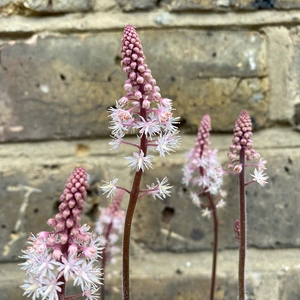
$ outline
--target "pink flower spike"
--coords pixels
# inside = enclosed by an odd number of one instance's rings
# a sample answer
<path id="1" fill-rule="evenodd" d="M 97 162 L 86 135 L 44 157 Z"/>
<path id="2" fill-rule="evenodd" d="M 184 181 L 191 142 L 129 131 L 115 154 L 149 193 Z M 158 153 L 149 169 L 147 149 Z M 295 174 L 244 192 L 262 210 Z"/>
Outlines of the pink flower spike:
<path id="1" fill-rule="evenodd" d="M 240 114 L 238 119 L 235 124 L 235 126 L 233 132 L 234 132 L 234 136 L 232 140 L 233 144 L 230 147 L 230 149 L 228 153 L 228 156 L 231 162 L 239 158 L 239 154 L 243 148 L 245 151 L 245 155 L 247 160 L 251 160 L 255 157 L 259 157 L 259 155 L 254 149 L 252 145 L 252 142 L 250 138 L 252 135 L 252 124 L 251 119 L 247 111 L 243 110 Z"/>
<path id="2" fill-rule="evenodd" d="M 33 234 L 29 239 L 29 247 L 23 253 L 21 257 L 26 260 L 22 265 L 22 269 L 26 270 L 26 275 L 30 278 L 20 287 L 25 290 L 24 295 L 32 296 L 34 299 L 38 298 L 51 300 L 64 299 L 65 287 L 68 278 L 72 277 L 81 287 L 83 293 L 96 288 L 96 285 L 100 284 L 101 270 L 93 267 L 94 262 L 99 258 L 102 248 L 98 239 L 93 239 L 88 226 L 84 225 L 80 226 L 81 217 L 84 207 L 84 200 L 86 196 L 87 184 L 88 176 L 84 168 L 78 167 L 74 171 L 66 183 L 64 193 L 60 196 L 61 203 L 59 207 L 59 213 L 57 213 L 55 219 L 49 219 L 47 223 L 55 229 L 50 232 L 41 231 L 36 238 Z M 92 277 L 77 278 L 83 273 L 86 274 L 86 268 L 87 264 L 92 271 Z M 74 295 L 69 297 L 73 299 Z"/>

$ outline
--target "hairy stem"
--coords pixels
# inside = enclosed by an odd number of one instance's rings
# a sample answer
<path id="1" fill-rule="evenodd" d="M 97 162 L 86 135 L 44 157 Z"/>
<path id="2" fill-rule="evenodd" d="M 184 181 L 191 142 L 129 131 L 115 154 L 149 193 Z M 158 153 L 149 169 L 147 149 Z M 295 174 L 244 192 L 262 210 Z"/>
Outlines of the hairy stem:
<path id="1" fill-rule="evenodd" d="M 123 265 L 122 284 L 122 300 L 130 300 L 130 287 L 129 264 L 130 246 L 131 226 L 134 212 L 136 205 L 140 192 L 140 185 L 143 172 L 141 169 L 136 172 L 131 189 L 129 202 L 127 210 L 124 224 L 123 247 L 123 254 L 122 261 Z M 140 142 L 140 148 L 144 153 L 145 157 L 147 153 L 147 139 L 145 135 L 142 135 Z M 140 115 L 146 120 L 146 109 L 142 108 L 142 99 L 140 102 Z"/>
<path id="2" fill-rule="evenodd" d="M 245 151 L 243 148 L 240 153 L 240 163 L 242 167 L 242 170 L 239 175 L 239 188 L 240 204 L 239 209 L 240 207 L 240 227 L 239 260 L 239 270 L 238 274 L 239 290 L 239 300 L 245 300 L 245 271 L 246 249 L 246 208 L 245 185 Z"/>
<path id="3" fill-rule="evenodd" d="M 216 277 L 217 256 L 218 242 L 218 221 L 217 217 L 216 208 L 214 201 L 210 193 L 205 193 L 205 194 L 208 199 L 210 203 L 210 207 L 212 212 L 213 219 L 214 239 L 213 253 L 212 272 L 211 281 L 210 296 L 210 300 L 213 300 L 214 298 L 215 285 Z"/>
<path id="4" fill-rule="evenodd" d="M 111 222 L 108 227 L 106 231 L 104 237 L 105 235 L 106 244 L 102 254 L 102 258 L 101 262 L 102 262 L 101 266 L 102 268 L 103 276 L 105 276 L 105 270 L 107 259 L 106 250 L 109 246 L 110 248 L 109 241 L 109 236 L 111 232 L 113 223 Z M 105 287 L 104 285 L 105 284 L 101 285 L 101 300 L 105 300 L 106 297 L 105 292 Z M 105 278 L 106 277 L 102 278 L 105 279 Z"/>

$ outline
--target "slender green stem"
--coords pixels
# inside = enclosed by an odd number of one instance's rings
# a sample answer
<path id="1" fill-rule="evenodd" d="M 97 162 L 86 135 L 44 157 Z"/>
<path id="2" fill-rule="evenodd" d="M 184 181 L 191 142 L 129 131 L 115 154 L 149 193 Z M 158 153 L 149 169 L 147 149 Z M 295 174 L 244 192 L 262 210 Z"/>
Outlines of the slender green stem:
<path id="1" fill-rule="evenodd" d="M 210 296 L 210 300 L 214 300 L 214 296 L 216 277 L 217 258 L 218 240 L 218 221 L 217 217 L 216 208 L 214 201 L 210 193 L 205 193 L 205 194 L 208 199 L 210 203 L 210 207 L 212 212 L 213 217 L 213 221 L 214 239 L 213 254 L 212 273 L 211 279 Z"/>
<path id="2" fill-rule="evenodd" d="M 239 187 L 240 207 L 239 205 L 240 211 L 240 231 L 239 252 L 239 270 L 238 274 L 239 290 L 239 300 L 245 300 L 245 271 L 246 249 L 246 208 L 245 185 L 245 151 L 243 148 L 240 153 L 240 163 L 242 167 L 242 171 L 239 175 Z"/>

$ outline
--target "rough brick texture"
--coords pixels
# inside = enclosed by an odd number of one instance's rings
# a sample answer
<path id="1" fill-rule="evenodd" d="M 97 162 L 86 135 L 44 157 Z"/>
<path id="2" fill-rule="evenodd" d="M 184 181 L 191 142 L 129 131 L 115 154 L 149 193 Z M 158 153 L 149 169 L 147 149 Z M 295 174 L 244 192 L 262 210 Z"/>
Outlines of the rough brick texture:
<path id="1" fill-rule="evenodd" d="M 268 160 L 267 172 L 270 177 L 269 184 L 262 188 L 257 184 L 253 184 L 247 187 L 248 237 L 248 245 L 260 248 L 300 247 L 300 240 L 297 232 L 300 211 L 298 209 L 297 200 L 300 191 L 297 184 L 300 179 L 297 167 L 300 162 L 300 157 L 298 149 L 287 148 L 283 151 L 276 148 L 272 150 L 263 150 L 259 151 L 262 156 Z M 189 190 L 181 184 L 183 156 L 176 153 L 171 159 L 159 165 L 159 172 L 156 171 L 145 180 L 148 184 L 154 181 L 156 176 L 160 178 L 167 173 L 170 178 L 170 183 L 174 186 L 171 197 L 162 202 L 149 199 L 141 202 L 137 205 L 135 219 L 135 229 L 134 236 L 136 240 L 145 244 L 153 250 L 164 250 L 181 251 L 210 249 L 213 238 L 212 221 L 202 217 L 200 212 L 189 199 Z M 237 178 L 233 176 L 225 176 L 224 189 L 228 192 L 226 209 L 218 211 L 220 226 L 219 235 L 220 239 L 219 244 L 220 248 L 230 248 L 237 247 L 234 237 L 233 226 L 235 221 L 238 217 L 238 207 Z M 230 143 L 230 139 L 221 138 L 220 142 L 223 146 Z M 254 140 L 254 145 L 257 149 L 263 140 Z M 221 153 L 222 163 L 226 166 L 226 155 Z M 296 140 L 300 142 L 298 134 L 290 132 Z M 272 143 L 267 136 L 263 137 L 270 143 Z M 252 179 L 248 173 L 248 180 Z"/>
<path id="2" fill-rule="evenodd" d="M 0 118 L 4 141 L 24 140 L 59 139 L 69 138 L 107 136 L 111 133 L 108 128 L 107 108 L 113 105 L 115 100 L 124 95 L 122 88 L 125 77 L 120 67 L 119 40 L 120 36 L 116 33 L 102 33 L 97 35 L 35 36 L 25 41 L 16 42 L 12 41 L 3 45 L 1 59 L 0 78 L 1 108 L 4 113 Z M 246 109 L 255 116 L 255 126 L 259 128 L 267 124 L 268 98 L 268 80 L 266 74 L 264 38 L 257 33 L 238 31 L 225 31 L 215 32 L 191 30 L 165 30 L 158 33 L 154 31 L 141 31 L 140 35 L 147 57 L 147 61 L 160 88 L 163 96 L 174 100 L 174 105 L 188 130 L 198 128 L 199 110 L 211 114 L 214 130 L 231 130 L 231 124 L 235 122 L 235 117 L 242 109 Z"/>

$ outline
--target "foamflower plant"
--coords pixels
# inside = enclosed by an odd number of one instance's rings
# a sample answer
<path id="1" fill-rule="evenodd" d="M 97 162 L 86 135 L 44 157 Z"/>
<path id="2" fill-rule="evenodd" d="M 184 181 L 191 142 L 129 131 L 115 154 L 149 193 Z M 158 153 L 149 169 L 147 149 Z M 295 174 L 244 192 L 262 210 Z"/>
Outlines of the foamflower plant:
<path id="1" fill-rule="evenodd" d="M 161 180 L 157 179 L 157 182 L 149 185 L 144 189 L 140 187 L 142 176 L 145 171 L 152 168 L 152 163 L 155 153 L 162 157 L 174 151 L 178 146 L 179 138 L 176 136 L 178 132 L 176 125 L 179 121 L 179 118 L 173 116 L 172 101 L 167 98 L 163 98 L 147 64 L 142 45 L 138 35 L 135 29 L 132 25 L 127 25 L 123 33 L 121 50 L 122 58 L 121 64 L 127 76 L 124 86 L 126 94 L 116 102 L 114 107 L 110 108 L 110 114 L 112 134 L 113 139 L 111 143 L 112 149 L 118 149 L 121 144 L 131 145 L 134 149 L 131 156 L 124 157 L 128 162 L 128 166 L 135 172 L 131 189 L 127 189 L 117 185 L 118 179 L 114 178 L 110 181 L 104 183 L 102 187 L 103 191 L 109 196 L 113 196 L 118 189 L 123 189 L 130 195 L 129 202 L 125 219 L 123 242 L 123 277 L 122 291 L 123 299 L 130 299 L 129 274 L 129 256 L 131 225 L 134 212 L 137 200 L 146 195 L 151 195 L 155 198 L 163 199 L 170 195 L 170 188 L 171 188 L 166 177 Z M 126 140 L 126 134 L 134 134 L 138 137 L 135 142 L 130 142 Z"/>
<path id="2" fill-rule="evenodd" d="M 86 194 L 88 176 L 84 168 L 77 167 L 66 183 L 64 191 L 60 198 L 59 211 L 54 218 L 50 218 L 47 223 L 54 230 L 39 232 L 36 236 L 32 234 L 29 238 L 28 243 L 29 245 L 20 258 L 26 260 L 20 264 L 22 269 L 26 271 L 26 277 L 25 282 L 21 287 L 24 291 L 24 295 L 33 299 L 52 300 L 69 300 L 78 298 L 84 296 L 86 300 L 96 300 L 99 296 L 97 292 L 101 284 L 102 276 L 101 269 L 96 266 L 103 249 L 100 238 L 94 238 L 93 234 L 89 232 L 90 226 L 80 224 L 83 211 Z M 80 294 L 66 296 L 66 283 L 72 281 L 74 286 L 79 286 L 81 290 Z"/>
<path id="3" fill-rule="evenodd" d="M 210 294 L 210 300 L 214 299 L 217 259 L 218 237 L 218 222 L 216 209 L 220 207 L 224 207 L 226 203 L 221 197 L 226 195 L 224 191 L 221 190 L 221 186 L 223 182 L 223 172 L 217 157 L 217 150 L 210 150 L 210 141 L 209 141 L 211 126 L 210 115 L 204 115 L 201 121 L 194 147 L 186 154 L 186 162 L 183 169 L 184 174 L 183 178 L 183 182 L 187 187 L 191 187 L 194 191 L 190 192 L 190 197 L 194 204 L 202 210 L 202 216 L 209 217 L 213 217 L 214 230 L 213 257 L 212 272 Z M 218 203 L 214 200 L 217 196 L 219 199 Z M 203 201 L 206 198 L 208 202 Z"/>
<path id="4" fill-rule="evenodd" d="M 102 208 L 98 219 L 96 225 L 96 231 L 99 235 L 102 234 L 102 239 L 105 247 L 103 250 L 101 264 L 102 270 L 105 277 L 105 267 L 108 262 L 113 263 L 116 261 L 115 255 L 120 252 L 117 242 L 122 234 L 124 229 L 125 211 L 121 209 L 121 206 L 125 191 L 121 189 L 116 192 L 116 193 L 110 205 L 106 208 Z M 104 285 L 101 285 L 101 299 L 104 300 L 105 298 L 105 292 Z"/>
<path id="5" fill-rule="evenodd" d="M 246 204 L 245 187 L 250 184 L 256 182 L 263 187 L 267 184 L 268 176 L 264 173 L 266 169 L 265 165 L 268 162 L 264 159 L 254 150 L 251 138 L 252 134 L 252 124 L 251 119 L 247 111 L 243 110 L 240 114 L 235 124 L 232 142 L 228 155 L 230 162 L 228 166 L 235 173 L 239 175 L 239 218 L 235 221 L 234 228 L 235 236 L 239 244 L 239 269 L 238 273 L 239 291 L 239 300 L 246 300 L 245 270 L 246 252 L 247 241 L 246 238 L 247 227 L 246 210 Z M 246 181 L 246 167 L 255 167 L 254 174 L 250 174 L 253 179 Z M 259 162 L 252 162 L 255 158 Z M 249 164 L 245 162 L 249 160 Z"/>

